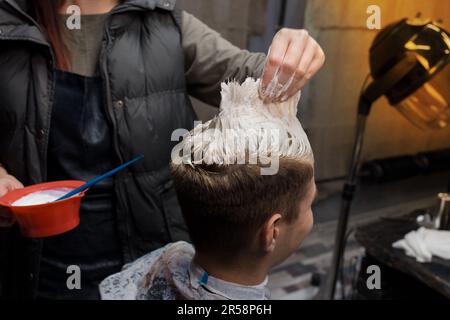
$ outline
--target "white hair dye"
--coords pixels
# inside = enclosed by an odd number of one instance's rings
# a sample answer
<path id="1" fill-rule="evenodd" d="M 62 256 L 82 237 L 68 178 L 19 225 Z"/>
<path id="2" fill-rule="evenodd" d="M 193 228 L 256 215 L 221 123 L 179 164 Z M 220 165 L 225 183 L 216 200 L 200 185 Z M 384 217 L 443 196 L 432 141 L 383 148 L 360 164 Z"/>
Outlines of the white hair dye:
<path id="1" fill-rule="evenodd" d="M 261 164 L 261 174 L 269 175 L 278 173 L 279 158 L 287 158 L 313 162 L 313 153 L 307 137 L 297 117 L 297 106 L 301 97 L 301 92 L 284 102 L 276 103 L 264 103 L 258 93 L 259 81 L 248 77 L 244 83 L 231 82 L 222 84 L 222 98 L 219 115 L 204 124 L 199 124 L 187 134 L 185 134 L 182 141 L 173 149 L 172 160 L 174 164 L 205 165 Z"/>

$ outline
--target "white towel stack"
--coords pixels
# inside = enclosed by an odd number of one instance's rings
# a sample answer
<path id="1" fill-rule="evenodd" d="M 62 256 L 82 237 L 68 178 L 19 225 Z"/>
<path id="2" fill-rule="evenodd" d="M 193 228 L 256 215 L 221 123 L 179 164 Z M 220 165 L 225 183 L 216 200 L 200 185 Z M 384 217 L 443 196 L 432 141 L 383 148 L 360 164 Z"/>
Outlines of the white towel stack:
<path id="1" fill-rule="evenodd" d="M 434 230 L 421 227 L 421 228 L 416 231 L 411 231 L 410 233 L 406 234 L 404 238 L 392 244 L 394 248 L 404 249 L 408 256 L 415 257 L 418 262 L 431 262 L 433 255 L 445 259 L 450 259 L 450 231 Z"/>

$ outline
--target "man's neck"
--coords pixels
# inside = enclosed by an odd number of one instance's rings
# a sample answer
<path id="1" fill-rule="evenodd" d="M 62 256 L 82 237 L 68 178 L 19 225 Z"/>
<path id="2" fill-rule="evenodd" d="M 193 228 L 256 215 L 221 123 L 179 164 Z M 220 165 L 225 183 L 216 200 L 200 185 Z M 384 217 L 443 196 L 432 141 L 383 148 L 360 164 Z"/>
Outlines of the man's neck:
<path id="1" fill-rule="evenodd" d="M 98 1 L 86 0 L 67 0 L 61 8 L 59 12 L 62 14 L 67 14 L 67 8 L 72 5 L 76 5 L 80 8 L 81 14 L 86 15 L 104 14 L 109 12 L 116 6 L 120 3 L 120 0 L 102 0 Z"/>
<path id="2" fill-rule="evenodd" d="M 218 279 L 236 284 L 248 286 L 253 286 L 261 284 L 266 279 L 269 269 L 268 264 L 263 261 L 257 261 L 257 259 L 240 259 L 231 263 L 224 264 L 223 261 L 217 262 L 210 258 L 198 253 L 197 252 L 194 258 L 194 263 L 201 267 L 203 269 L 211 276 Z"/>

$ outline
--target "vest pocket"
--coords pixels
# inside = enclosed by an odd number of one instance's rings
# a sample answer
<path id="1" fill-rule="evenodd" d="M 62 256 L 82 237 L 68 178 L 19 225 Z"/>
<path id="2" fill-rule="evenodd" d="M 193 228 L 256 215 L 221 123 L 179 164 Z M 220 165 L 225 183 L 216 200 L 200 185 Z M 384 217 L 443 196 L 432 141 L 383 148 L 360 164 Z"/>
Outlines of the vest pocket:
<path id="1" fill-rule="evenodd" d="M 171 180 L 165 184 L 165 188 L 161 195 L 164 213 L 170 237 L 172 242 L 181 241 L 185 241 L 190 242 L 190 238 L 188 234 L 188 230 L 183 217 L 182 211 L 180 207 L 175 189 L 173 185 L 173 181 Z"/>
<path id="2" fill-rule="evenodd" d="M 127 238 L 134 242 L 139 241 L 138 239 L 145 240 L 152 247 L 156 248 L 170 242 L 160 201 L 159 196 L 156 189 L 149 184 L 147 177 L 143 176 L 119 175 L 115 182 L 118 193 L 117 214 L 118 212 L 118 227 L 121 234 L 125 234 Z"/>
<path id="3" fill-rule="evenodd" d="M 157 171 L 129 174 L 119 174 L 115 182 L 116 188 L 118 195 L 117 211 L 118 215 L 118 226 L 120 233 L 125 235 L 134 242 L 139 238 L 145 241 L 149 247 L 157 248 L 173 241 L 184 240 L 188 240 L 187 231 L 170 175 L 169 168 L 167 168 Z"/>

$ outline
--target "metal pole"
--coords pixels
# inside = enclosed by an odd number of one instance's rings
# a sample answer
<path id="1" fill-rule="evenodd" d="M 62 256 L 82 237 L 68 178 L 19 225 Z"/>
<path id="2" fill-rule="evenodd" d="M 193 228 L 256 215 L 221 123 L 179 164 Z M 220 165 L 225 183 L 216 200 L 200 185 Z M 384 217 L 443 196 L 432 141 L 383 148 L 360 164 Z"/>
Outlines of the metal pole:
<path id="1" fill-rule="evenodd" d="M 334 299 L 336 284 L 345 248 L 345 237 L 350 210 L 356 187 L 356 183 L 364 137 L 365 128 L 368 116 L 373 102 L 375 101 L 402 79 L 404 76 L 414 68 L 417 62 L 417 58 L 411 53 L 407 53 L 405 59 L 402 60 L 379 79 L 364 89 L 359 101 L 358 112 L 357 128 L 350 171 L 347 182 L 345 183 L 342 195 L 342 201 L 341 210 L 339 215 L 331 268 L 326 284 L 323 296 L 327 299 Z"/>
<path id="2" fill-rule="evenodd" d="M 358 171 L 364 139 L 364 135 L 368 114 L 358 114 L 357 127 L 351 166 L 349 175 L 343 189 L 342 196 L 342 202 L 340 211 L 335 239 L 335 244 L 333 252 L 332 262 L 326 284 L 324 295 L 325 299 L 333 300 L 334 298 L 337 280 L 343 257 L 345 246 L 345 237 L 351 205 L 354 196 Z"/>

